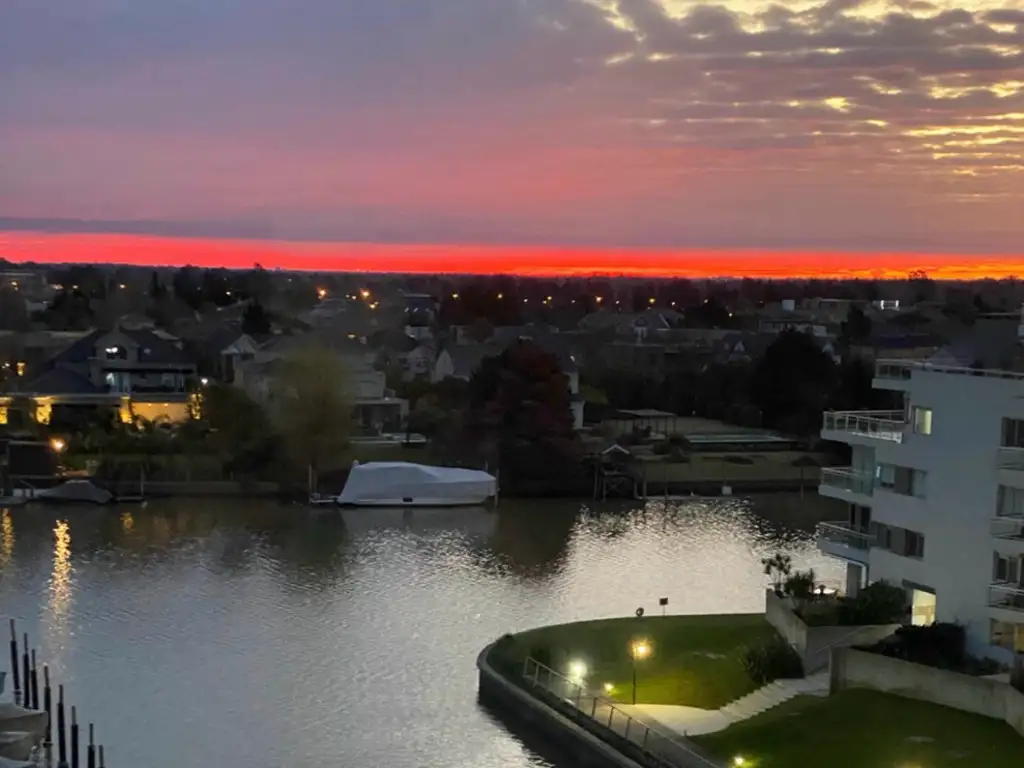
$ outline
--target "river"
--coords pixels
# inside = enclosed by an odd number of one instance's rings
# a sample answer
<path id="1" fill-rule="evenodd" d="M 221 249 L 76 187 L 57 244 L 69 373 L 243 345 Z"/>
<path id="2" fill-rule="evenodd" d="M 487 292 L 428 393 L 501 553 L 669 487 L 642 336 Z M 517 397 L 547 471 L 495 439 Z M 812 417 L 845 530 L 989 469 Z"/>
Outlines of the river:
<path id="1" fill-rule="evenodd" d="M 818 515 L 811 502 L 775 501 L 766 506 L 741 500 L 666 502 L 590 508 L 581 502 L 502 503 L 500 511 L 388 514 L 310 510 L 261 502 L 177 500 L 130 507 L 55 510 L 33 507 L 0 512 L 0 614 L 17 618 L 85 720 L 95 722 L 111 768 L 337 766 L 407 768 L 519 768 L 573 764 L 535 744 L 527 745 L 476 704 L 475 654 L 502 633 L 541 624 L 631 614 L 638 605 L 655 612 L 662 596 L 676 613 L 754 612 L 763 609 L 761 558 L 782 549 L 801 567 L 813 566 L 824 579 L 839 582 L 841 572 L 815 551 L 808 524 Z"/>

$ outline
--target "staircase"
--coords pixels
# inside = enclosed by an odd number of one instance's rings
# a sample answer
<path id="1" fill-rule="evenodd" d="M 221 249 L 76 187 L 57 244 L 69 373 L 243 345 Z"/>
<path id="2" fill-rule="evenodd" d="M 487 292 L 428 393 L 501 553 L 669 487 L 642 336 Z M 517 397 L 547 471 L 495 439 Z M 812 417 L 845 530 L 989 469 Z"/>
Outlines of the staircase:
<path id="1" fill-rule="evenodd" d="M 775 681 L 726 705 L 719 711 L 733 722 L 747 719 L 770 709 L 799 695 L 827 696 L 829 689 L 829 672 L 822 672 L 800 679 L 788 679 Z"/>

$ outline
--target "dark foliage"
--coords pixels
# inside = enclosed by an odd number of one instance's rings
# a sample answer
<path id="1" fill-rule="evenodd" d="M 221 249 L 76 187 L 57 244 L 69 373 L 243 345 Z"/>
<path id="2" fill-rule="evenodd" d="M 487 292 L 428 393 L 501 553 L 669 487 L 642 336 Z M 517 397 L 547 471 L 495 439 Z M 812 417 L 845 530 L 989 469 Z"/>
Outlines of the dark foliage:
<path id="1" fill-rule="evenodd" d="M 763 644 L 747 649 L 743 657 L 743 664 L 748 675 L 757 685 L 762 686 L 779 679 L 803 678 L 805 674 L 800 656 L 782 637 L 777 637 Z"/>
<path id="2" fill-rule="evenodd" d="M 859 591 L 856 597 L 840 601 L 838 614 L 839 624 L 852 626 L 892 624 L 901 622 L 905 620 L 909 610 L 905 590 L 883 580 L 870 584 Z"/>
<path id="3" fill-rule="evenodd" d="M 518 341 L 498 356 L 484 359 L 470 381 L 466 431 L 472 445 L 478 446 L 484 457 L 492 457 L 500 469 L 502 489 L 514 494 L 527 495 L 576 492 L 581 469 L 581 448 L 573 428 L 567 378 L 560 368 L 556 357 L 530 341 Z"/>
<path id="4" fill-rule="evenodd" d="M 864 649 L 874 653 L 915 663 L 942 669 L 955 670 L 963 669 L 967 662 L 965 629 L 961 625 L 950 623 L 937 623 L 926 626 L 903 626 L 891 637 Z"/>
<path id="5" fill-rule="evenodd" d="M 793 330 L 781 333 L 753 368 L 750 393 L 752 400 L 761 410 L 765 426 L 796 434 L 814 434 L 820 430 L 821 416 L 827 405 L 837 380 L 837 372 L 835 364 L 810 335 Z"/>

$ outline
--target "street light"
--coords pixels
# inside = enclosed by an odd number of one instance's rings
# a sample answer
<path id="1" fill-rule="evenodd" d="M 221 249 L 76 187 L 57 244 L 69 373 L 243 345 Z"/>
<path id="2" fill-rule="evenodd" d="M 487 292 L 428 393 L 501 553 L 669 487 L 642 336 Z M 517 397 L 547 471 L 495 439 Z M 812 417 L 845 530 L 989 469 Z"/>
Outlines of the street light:
<path id="1" fill-rule="evenodd" d="M 59 438 L 53 438 L 50 442 L 50 446 L 53 451 L 59 454 L 63 452 L 66 447 L 66 443 L 63 439 Z"/>
<path id="2" fill-rule="evenodd" d="M 651 647 L 649 642 L 644 639 L 633 640 L 630 646 L 630 651 L 632 666 L 632 704 L 636 706 L 637 682 L 637 661 L 641 661 L 649 656 L 651 652 Z"/>

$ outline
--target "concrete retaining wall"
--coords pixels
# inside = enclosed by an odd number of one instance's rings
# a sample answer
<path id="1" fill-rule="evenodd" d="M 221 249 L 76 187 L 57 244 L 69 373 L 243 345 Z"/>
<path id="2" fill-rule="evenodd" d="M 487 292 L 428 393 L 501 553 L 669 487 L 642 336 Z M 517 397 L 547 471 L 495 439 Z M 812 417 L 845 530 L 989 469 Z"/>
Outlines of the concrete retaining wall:
<path id="1" fill-rule="evenodd" d="M 561 751 L 573 756 L 575 763 L 583 768 L 642 768 L 639 764 L 623 755 L 603 741 L 506 679 L 489 665 L 487 658 L 492 648 L 492 643 L 480 653 L 477 659 L 479 682 L 479 697 L 482 702 L 526 725 L 543 736 Z"/>
<path id="2" fill-rule="evenodd" d="M 862 687 L 930 702 L 1005 721 L 1024 737 L 1024 695 L 1005 683 L 943 670 L 848 648 L 838 648 L 831 652 L 830 681 L 830 692 L 834 693 L 852 687 Z"/>
<path id="3" fill-rule="evenodd" d="M 808 626 L 792 610 L 786 598 L 780 598 L 771 590 L 766 590 L 766 601 L 765 616 L 768 621 L 801 656 L 807 674 L 825 669 L 829 664 L 829 654 L 832 649 L 861 645 L 871 645 L 891 635 L 899 628 L 900 624 L 851 626 Z"/>

